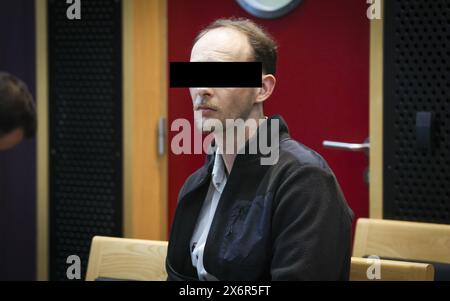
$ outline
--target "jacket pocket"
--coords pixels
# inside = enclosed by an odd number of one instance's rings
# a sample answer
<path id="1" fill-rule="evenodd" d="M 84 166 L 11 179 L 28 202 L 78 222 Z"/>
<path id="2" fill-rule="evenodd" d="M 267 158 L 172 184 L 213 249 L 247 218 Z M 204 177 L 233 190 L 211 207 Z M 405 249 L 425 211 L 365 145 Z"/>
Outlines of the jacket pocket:
<path id="1" fill-rule="evenodd" d="M 221 249 L 221 258 L 227 263 L 231 263 L 243 266 L 248 266 L 263 265 L 270 257 L 271 249 L 270 244 L 271 214 L 272 194 L 262 196 L 258 196 L 251 200 L 240 200 L 236 201 L 230 212 Z"/>

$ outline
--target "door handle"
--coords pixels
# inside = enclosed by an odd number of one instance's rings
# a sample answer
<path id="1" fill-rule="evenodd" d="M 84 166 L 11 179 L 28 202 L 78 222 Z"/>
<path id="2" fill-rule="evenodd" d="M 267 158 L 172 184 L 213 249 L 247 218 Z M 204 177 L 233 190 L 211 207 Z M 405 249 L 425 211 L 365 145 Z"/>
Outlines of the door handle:
<path id="1" fill-rule="evenodd" d="M 326 140 L 322 142 L 322 145 L 326 148 L 357 152 L 355 151 L 363 151 L 367 156 L 369 155 L 370 145 L 369 138 L 368 138 L 362 143 L 350 143 L 344 142 L 330 141 Z M 369 184 L 369 170 L 367 167 L 364 171 L 363 176 L 364 181 L 368 184 Z"/>
<path id="2" fill-rule="evenodd" d="M 370 144 L 367 139 L 365 142 L 361 143 L 353 143 L 341 142 L 324 140 L 322 144 L 326 148 L 336 149 L 350 151 L 362 151 L 367 153 L 370 148 Z"/>

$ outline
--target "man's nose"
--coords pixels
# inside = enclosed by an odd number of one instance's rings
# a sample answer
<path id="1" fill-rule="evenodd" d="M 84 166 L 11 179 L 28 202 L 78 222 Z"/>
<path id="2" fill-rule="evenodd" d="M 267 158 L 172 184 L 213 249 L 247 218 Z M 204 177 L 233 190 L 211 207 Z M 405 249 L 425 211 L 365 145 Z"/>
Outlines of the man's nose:
<path id="1" fill-rule="evenodd" d="M 206 96 L 211 97 L 213 94 L 213 90 L 211 88 L 205 87 L 200 87 L 196 88 L 197 90 L 197 94 L 201 96 L 202 96 L 202 98 Z"/>

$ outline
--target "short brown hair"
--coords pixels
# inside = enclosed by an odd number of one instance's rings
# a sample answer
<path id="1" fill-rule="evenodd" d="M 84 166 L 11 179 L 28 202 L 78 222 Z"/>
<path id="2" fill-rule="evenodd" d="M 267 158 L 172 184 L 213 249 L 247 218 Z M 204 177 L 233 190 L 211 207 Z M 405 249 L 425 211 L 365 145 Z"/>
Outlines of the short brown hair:
<path id="1" fill-rule="evenodd" d="M 248 38 L 249 43 L 253 51 L 253 60 L 263 63 L 262 64 L 263 73 L 275 75 L 276 71 L 277 55 L 277 50 L 278 46 L 272 36 L 261 26 L 246 18 L 231 18 L 227 19 L 220 19 L 216 20 L 201 30 L 194 40 L 193 44 L 194 44 L 209 31 L 218 28 L 222 28 L 222 27 L 234 29 L 246 35 Z"/>
<path id="2" fill-rule="evenodd" d="M 36 113 L 33 98 L 25 83 L 11 74 L 4 72 L 0 72 L 0 136 L 7 134 L 12 131 L 19 128 L 23 129 L 25 137 L 30 138 L 34 136 L 36 131 Z"/>

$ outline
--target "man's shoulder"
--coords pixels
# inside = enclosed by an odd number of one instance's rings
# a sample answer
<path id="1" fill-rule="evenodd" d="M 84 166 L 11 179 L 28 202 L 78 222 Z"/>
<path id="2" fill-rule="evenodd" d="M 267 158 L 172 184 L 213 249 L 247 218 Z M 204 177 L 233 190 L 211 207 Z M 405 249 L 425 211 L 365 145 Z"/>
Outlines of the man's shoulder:
<path id="1" fill-rule="evenodd" d="M 330 168 L 324 158 L 318 153 L 312 149 L 297 141 L 291 138 L 289 138 L 280 142 L 280 154 L 279 165 L 287 165 L 294 168 L 303 167 L 315 167 L 323 171 L 327 172 L 331 172 Z"/>

